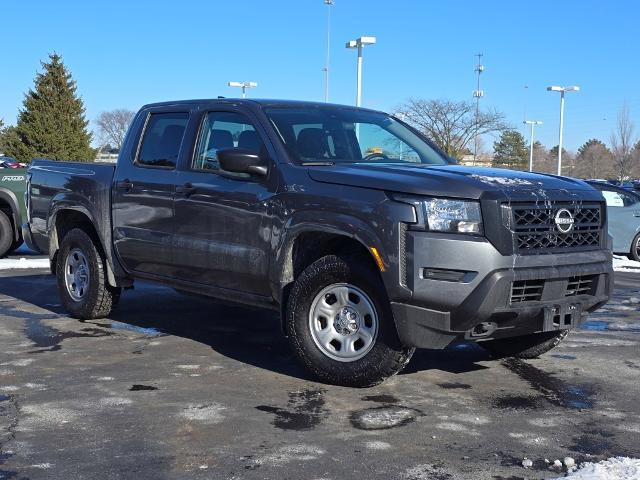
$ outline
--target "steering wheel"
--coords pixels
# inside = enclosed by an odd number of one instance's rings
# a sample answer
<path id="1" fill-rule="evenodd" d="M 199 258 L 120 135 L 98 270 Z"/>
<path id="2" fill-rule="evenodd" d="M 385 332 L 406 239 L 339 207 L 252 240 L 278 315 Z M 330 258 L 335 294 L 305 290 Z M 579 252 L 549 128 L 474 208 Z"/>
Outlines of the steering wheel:
<path id="1" fill-rule="evenodd" d="M 373 161 L 373 159 L 379 159 L 384 162 L 386 162 L 390 160 L 388 156 L 382 153 L 372 153 L 368 155 L 366 155 L 363 159 L 363 161 L 367 162 L 369 161 Z"/>

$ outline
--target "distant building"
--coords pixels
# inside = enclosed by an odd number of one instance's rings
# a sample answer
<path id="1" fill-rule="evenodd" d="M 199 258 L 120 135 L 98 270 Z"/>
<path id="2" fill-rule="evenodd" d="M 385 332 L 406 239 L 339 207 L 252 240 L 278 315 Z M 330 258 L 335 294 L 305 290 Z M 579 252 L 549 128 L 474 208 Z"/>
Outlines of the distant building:
<path id="1" fill-rule="evenodd" d="M 490 167 L 492 166 L 493 159 L 493 155 L 489 154 L 481 154 L 477 156 L 474 163 L 474 157 L 471 153 L 463 156 L 459 163 L 459 164 L 467 166 Z"/>
<path id="2" fill-rule="evenodd" d="M 118 157 L 118 153 L 105 152 L 101 152 L 99 151 L 96 156 L 95 161 L 98 162 L 112 163 L 116 163 Z"/>

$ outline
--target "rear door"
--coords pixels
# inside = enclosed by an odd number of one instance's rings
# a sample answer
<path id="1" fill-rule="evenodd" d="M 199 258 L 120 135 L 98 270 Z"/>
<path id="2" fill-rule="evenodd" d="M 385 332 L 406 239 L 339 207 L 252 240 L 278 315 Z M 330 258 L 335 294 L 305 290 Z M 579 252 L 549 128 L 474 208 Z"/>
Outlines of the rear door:
<path id="1" fill-rule="evenodd" d="M 185 134 L 190 116 L 188 109 L 163 107 L 148 111 L 142 122 L 138 143 L 132 150 L 130 162 L 125 158 L 119 159 L 113 190 L 113 220 L 114 228 L 113 237 L 116 253 L 127 270 L 152 275 L 170 276 L 172 272 L 172 239 L 174 232 L 174 201 L 176 178 L 176 166 L 183 147 Z"/>
<path id="2" fill-rule="evenodd" d="M 202 112 L 196 147 L 192 158 L 185 161 L 179 172 L 175 202 L 176 230 L 174 238 L 174 248 L 177 277 L 182 280 L 264 296 L 269 296 L 268 272 L 271 235 L 271 221 L 268 210 L 277 185 L 276 177 L 271 158 L 276 158 L 268 145 L 266 134 L 256 121 L 250 119 L 250 113 L 229 106 L 219 110 Z M 268 177 L 256 177 L 244 174 L 231 174 L 222 171 L 218 163 L 216 151 L 225 148 L 245 148 L 259 153 L 270 165 Z"/>

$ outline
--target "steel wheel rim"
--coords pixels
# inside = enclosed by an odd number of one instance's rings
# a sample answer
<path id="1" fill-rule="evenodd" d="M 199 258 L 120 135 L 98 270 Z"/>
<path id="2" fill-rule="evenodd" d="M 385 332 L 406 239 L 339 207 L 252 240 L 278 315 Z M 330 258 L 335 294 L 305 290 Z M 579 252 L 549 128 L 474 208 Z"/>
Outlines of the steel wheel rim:
<path id="1" fill-rule="evenodd" d="M 74 301 L 81 301 L 86 295 L 88 290 L 90 278 L 90 271 L 87 259 L 83 252 L 79 248 L 74 248 L 69 252 L 65 261 L 65 285 L 68 293 Z"/>
<path id="2" fill-rule="evenodd" d="M 311 305 L 308 324 L 311 335 L 315 344 L 324 355 L 334 360 L 342 362 L 352 362 L 362 358 L 371 350 L 375 343 L 379 328 L 379 319 L 373 303 L 367 294 L 360 289 L 348 283 L 337 283 L 328 286 L 321 290 L 315 297 Z"/>
<path id="3" fill-rule="evenodd" d="M 636 241 L 635 248 L 636 257 L 639 258 L 640 258 L 640 237 L 639 235 Z"/>

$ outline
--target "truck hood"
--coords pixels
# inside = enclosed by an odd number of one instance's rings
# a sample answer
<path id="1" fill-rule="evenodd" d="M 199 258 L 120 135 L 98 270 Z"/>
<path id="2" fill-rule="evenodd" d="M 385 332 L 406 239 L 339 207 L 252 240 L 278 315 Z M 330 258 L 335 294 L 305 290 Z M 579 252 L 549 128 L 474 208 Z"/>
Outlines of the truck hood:
<path id="1" fill-rule="evenodd" d="M 600 194 L 589 185 L 579 180 L 551 175 L 516 171 L 504 169 L 467 167 L 459 165 L 438 166 L 403 164 L 360 164 L 342 165 L 338 164 L 332 166 L 310 167 L 308 171 L 311 178 L 315 181 L 334 184 L 376 189 L 399 193 L 477 199 L 488 196 L 502 196 L 508 198 L 546 198 L 549 192 L 565 192 L 566 197 L 574 197 L 579 192 L 582 199 L 602 200 Z"/>

